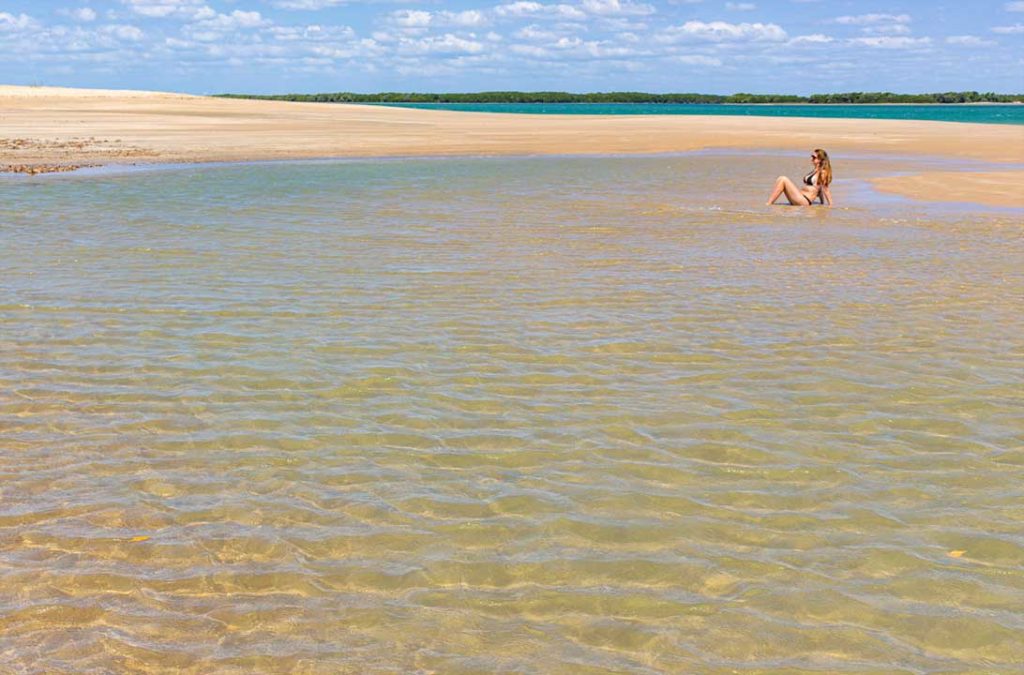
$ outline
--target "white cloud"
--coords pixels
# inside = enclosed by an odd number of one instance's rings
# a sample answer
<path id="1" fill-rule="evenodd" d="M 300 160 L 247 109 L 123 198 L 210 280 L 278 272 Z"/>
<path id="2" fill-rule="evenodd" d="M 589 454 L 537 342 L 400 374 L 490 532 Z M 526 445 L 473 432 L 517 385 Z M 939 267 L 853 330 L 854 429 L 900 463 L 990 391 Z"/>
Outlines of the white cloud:
<path id="1" fill-rule="evenodd" d="M 432 14 L 428 11 L 406 9 L 393 12 L 388 17 L 389 23 L 405 28 L 426 28 L 432 23 Z"/>
<path id="2" fill-rule="evenodd" d="M 140 41 L 145 37 L 145 33 L 136 26 L 121 24 L 114 24 L 101 27 L 98 31 L 102 34 L 111 36 L 120 40 L 134 42 Z"/>
<path id="3" fill-rule="evenodd" d="M 581 45 L 583 53 L 578 56 L 584 60 L 595 59 L 623 59 L 639 55 L 641 52 L 633 48 L 617 45 L 609 41 L 586 41 Z"/>
<path id="4" fill-rule="evenodd" d="M 459 60 L 484 51 L 484 45 L 495 44 L 491 38 L 477 40 L 473 35 L 444 35 L 416 40 L 402 39 L 388 48 L 370 39 L 360 39 L 348 26 L 314 25 L 276 26 L 259 12 L 242 9 L 220 13 L 204 4 L 184 2 L 161 2 L 137 2 L 113 13 L 112 21 L 91 31 L 75 24 L 35 25 L 31 33 L 14 29 L 33 25 L 32 19 L 0 13 L 0 33 L 0 43 L 6 51 L 14 50 L 40 65 L 40 72 L 54 73 L 57 67 L 68 67 L 72 73 L 98 73 L 105 69 L 120 73 L 152 66 L 165 72 L 195 73 L 234 68 L 238 65 L 287 77 L 297 72 L 342 72 L 333 69 L 344 66 L 346 72 L 380 70 L 394 71 L 399 65 L 419 61 L 428 66 L 431 60 L 457 64 Z M 442 21 L 470 24 L 479 19 L 472 14 L 436 12 Z M 171 19 L 176 23 L 166 27 L 155 22 L 133 27 L 125 18 L 134 15 L 159 20 Z M 452 72 L 457 75 L 459 68 L 472 69 L 473 65 L 464 63 Z M 220 84 L 216 89 L 231 88 L 230 84 Z"/>
<path id="5" fill-rule="evenodd" d="M 948 44 L 967 46 L 991 46 L 996 44 L 994 41 L 986 40 L 973 35 L 957 35 L 947 37 L 945 41 Z"/>
<path id="6" fill-rule="evenodd" d="M 909 14 L 900 14 L 870 13 L 868 14 L 841 16 L 834 19 L 833 23 L 850 26 L 859 26 L 862 33 L 870 36 L 883 35 L 908 35 L 912 32 L 908 25 L 912 20 Z"/>
<path id="7" fill-rule="evenodd" d="M 347 4 L 350 0 L 273 0 L 270 4 L 277 8 L 291 10 L 304 10 L 313 11 L 336 6 Z"/>
<path id="8" fill-rule="evenodd" d="M 524 18 L 549 18 L 567 20 L 581 20 L 587 17 L 586 13 L 575 7 L 565 4 L 544 4 L 527 0 L 519 0 L 515 2 L 499 5 L 494 8 L 495 14 L 501 17 Z"/>
<path id="9" fill-rule="evenodd" d="M 506 4 L 495 7 L 495 11 L 503 16 L 530 16 L 539 13 L 544 6 L 539 2 L 528 2 L 524 0 L 517 2 L 510 2 Z"/>
<path id="10" fill-rule="evenodd" d="M 40 66 L 72 67 L 72 72 L 78 72 L 80 68 L 88 70 L 103 69 L 112 67 L 119 70 L 130 64 L 136 64 L 147 55 L 146 35 L 137 27 L 126 24 L 112 24 L 89 28 L 79 25 L 56 24 L 48 25 L 33 23 L 31 31 L 19 34 L 0 35 L 0 39 L 5 43 L 4 49 L 16 51 L 20 57 Z"/>
<path id="11" fill-rule="evenodd" d="M 502 16 L 510 16 L 515 17 L 532 16 L 540 13 L 544 6 L 540 3 L 524 0 L 500 5 L 495 8 L 496 13 Z"/>
<path id="12" fill-rule="evenodd" d="M 520 29 L 514 33 L 514 37 L 526 40 L 535 41 L 552 42 L 563 36 L 563 34 L 555 31 L 543 29 L 536 24 L 530 24 Z"/>
<path id="13" fill-rule="evenodd" d="M 1002 34 L 1019 34 L 1024 33 L 1024 24 L 1019 23 L 1009 26 L 998 26 L 991 29 L 993 33 Z"/>
<path id="14" fill-rule="evenodd" d="M 732 11 L 752 11 L 757 8 L 755 4 L 747 2 L 726 2 L 726 9 Z"/>
<path id="15" fill-rule="evenodd" d="M 630 2 L 629 0 L 625 2 L 620 2 L 620 0 L 583 0 L 580 7 L 587 13 L 599 16 L 617 16 L 646 15 L 653 14 L 655 10 L 652 6 L 646 4 Z"/>
<path id="16" fill-rule="evenodd" d="M 69 17 L 76 21 L 84 23 L 95 21 L 97 17 L 97 13 L 91 7 L 81 7 L 83 8 L 71 9 L 61 9 L 57 10 L 59 14 Z"/>
<path id="17" fill-rule="evenodd" d="M 442 36 L 430 36 L 414 40 L 403 40 L 399 45 L 399 51 L 403 53 L 428 54 L 463 53 L 473 54 L 484 51 L 484 45 L 476 40 L 466 39 L 449 33 Z"/>
<path id="18" fill-rule="evenodd" d="M 258 11 L 247 11 L 235 10 L 228 14 L 222 14 L 216 13 L 212 16 L 203 15 L 203 18 L 196 22 L 196 27 L 207 30 L 224 32 L 237 30 L 245 28 L 254 28 L 261 27 L 271 24 L 268 20 L 264 19 Z"/>
<path id="19" fill-rule="evenodd" d="M 673 61 L 687 65 L 697 65 L 714 67 L 718 67 L 722 65 L 722 61 L 720 59 L 703 55 L 682 55 L 673 58 Z"/>
<path id="20" fill-rule="evenodd" d="M 535 58 L 547 58 L 551 56 L 550 52 L 542 47 L 533 45 L 513 45 L 509 48 L 511 52 L 518 55 Z"/>
<path id="21" fill-rule="evenodd" d="M 810 34 L 806 35 L 798 36 L 790 40 L 787 44 L 790 45 L 813 44 L 825 44 L 834 42 L 833 38 L 829 36 L 821 34 Z"/>
<path id="22" fill-rule="evenodd" d="M 911 33 L 910 29 L 906 24 L 895 23 L 891 24 L 888 24 L 866 27 L 862 30 L 866 33 L 885 35 L 907 35 Z"/>
<path id="23" fill-rule="evenodd" d="M 406 29 L 425 29 L 432 26 L 480 27 L 488 24 L 489 20 L 483 12 L 476 10 L 468 10 L 456 12 L 444 11 L 433 13 L 423 10 L 414 10 L 404 9 L 391 12 L 385 19 L 386 23 Z"/>
<path id="24" fill-rule="evenodd" d="M 25 29 L 34 27 L 36 24 L 33 18 L 23 13 L 21 13 L 16 16 L 6 12 L 0 12 L 0 32 L 9 32 L 20 31 Z"/>
<path id="25" fill-rule="evenodd" d="M 542 60 L 559 61 L 591 61 L 597 59 L 604 61 L 613 60 L 618 61 L 641 54 L 638 50 L 628 47 L 620 46 L 608 41 L 592 40 L 584 40 L 575 36 L 563 36 L 545 46 L 533 45 L 512 45 L 509 50 L 516 54 Z"/>
<path id="26" fill-rule="evenodd" d="M 889 49 L 909 49 L 925 47 L 931 44 L 931 39 L 927 37 L 918 38 L 906 37 L 877 36 L 850 39 L 850 43 L 874 48 Z"/>
<path id="27" fill-rule="evenodd" d="M 1024 0 L 1018 0 L 1016 1 L 1006 2 L 1004 5 L 1004 9 L 1009 12 L 1024 12 Z"/>
<path id="28" fill-rule="evenodd" d="M 383 48 L 377 41 L 370 39 L 363 39 L 345 43 L 334 43 L 311 46 L 310 51 L 320 57 L 327 58 L 332 60 L 341 59 L 371 59 L 379 56 Z M 364 66 L 369 64 L 364 61 Z"/>
<path id="29" fill-rule="evenodd" d="M 719 21 L 708 22 L 694 21 L 689 21 L 679 26 L 668 27 L 658 39 L 664 42 L 677 42 L 687 40 L 700 40 L 714 42 L 739 41 L 784 41 L 787 37 L 786 32 L 779 26 L 775 24 L 753 23 L 743 23 L 735 24 Z"/>
<path id="30" fill-rule="evenodd" d="M 906 14 L 895 15 L 891 14 L 875 13 L 870 14 L 839 16 L 833 22 L 844 25 L 873 25 L 881 23 L 891 23 L 902 24 L 911 22 L 911 17 Z"/>
<path id="31" fill-rule="evenodd" d="M 436 15 L 438 22 L 445 25 L 449 25 L 469 27 L 477 27 L 487 25 L 488 21 L 484 13 L 477 10 L 464 10 L 466 11 L 453 12 L 445 11 L 441 12 Z"/>
<path id="32" fill-rule="evenodd" d="M 314 24 L 303 26 L 273 26 L 267 29 L 267 34 L 279 41 L 286 42 L 295 42 L 300 41 L 304 43 L 334 42 L 347 41 L 355 38 L 355 31 L 347 26 L 323 26 Z"/>
<path id="33" fill-rule="evenodd" d="M 550 47 L 557 49 L 564 50 L 578 47 L 584 44 L 584 42 L 581 38 L 573 36 L 575 37 L 563 37 L 553 43 Z"/>
<path id="34" fill-rule="evenodd" d="M 162 18 L 171 16 L 193 18 L 206 12 L 212 12 L 211 8 L 204 6 L 202 0 L 121 0 L 125 5 L 135 13 L 143 16 L 155 18 Z"/>

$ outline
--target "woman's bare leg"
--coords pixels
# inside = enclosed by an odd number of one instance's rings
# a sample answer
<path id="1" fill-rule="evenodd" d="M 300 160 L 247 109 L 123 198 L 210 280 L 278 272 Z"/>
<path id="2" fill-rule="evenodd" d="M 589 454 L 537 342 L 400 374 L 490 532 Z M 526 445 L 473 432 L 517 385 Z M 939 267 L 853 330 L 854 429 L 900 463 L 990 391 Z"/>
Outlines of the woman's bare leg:
<path id="1" fill-rule="evenodd" d="M 776 181 L 772 194 L 766 205 L 772 205 L 784 192 L 787 199 L 791 205 L 798 205 L 805 206 L 809 204 L 808 200 L 794 183 L 787 177 L 783 176 L 779 176 Z"/>
<path id="2" fill-rule="evenodd" d="M 787 180 L 785 176 L 779 176 L 776 181 L 770 197 L 766 205 L 774 205 L 775 202 L 784 191 L 784 181 Z"/>

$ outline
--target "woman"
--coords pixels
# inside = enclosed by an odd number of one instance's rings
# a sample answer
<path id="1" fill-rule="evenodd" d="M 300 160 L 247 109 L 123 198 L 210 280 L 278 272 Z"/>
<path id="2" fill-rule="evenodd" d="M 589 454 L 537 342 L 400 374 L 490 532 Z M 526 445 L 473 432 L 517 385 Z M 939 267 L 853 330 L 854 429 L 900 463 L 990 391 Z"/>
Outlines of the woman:
<path id="1" fill-rule="evenodd" d="M 825 150 L 819 148 L 812 151 L 811 155 L 813 170 L 803 177 L 803 186 L 798 186 L 787 177 L 781 176 L 777 179 L 771 196 L 766 205 L 773 205 L 783 192 L 791 205 L 808 206 L 813 205 L 817 199 L 831 208 L 832 200 L 830 189 L 830 185 L 832 178 L 832 171 L 828 155 Z"/>

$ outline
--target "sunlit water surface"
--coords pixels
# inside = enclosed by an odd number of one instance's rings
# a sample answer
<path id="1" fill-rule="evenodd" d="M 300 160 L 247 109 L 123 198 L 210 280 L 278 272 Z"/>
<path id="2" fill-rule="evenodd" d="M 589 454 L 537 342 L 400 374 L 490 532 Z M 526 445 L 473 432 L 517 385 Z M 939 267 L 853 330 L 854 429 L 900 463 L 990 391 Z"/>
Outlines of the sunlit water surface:
<path id="1" fill-rule="evenodd" d="M 875 196 L 859 181 L 870 161 L 837 167 L 837 209 L 765 208 L 768 177 L 802 170 L 803 157 L 699 155 L 674 157 L 380 161 L 196 167 L 129 174 L 5 180 L 0 191 L 0 671 L 363 672 L 727 672 L 738 669 L 868 672 L 1015 671 L 1024 660 L 1024 233 L 1020 212 L 918 204 Z"/>

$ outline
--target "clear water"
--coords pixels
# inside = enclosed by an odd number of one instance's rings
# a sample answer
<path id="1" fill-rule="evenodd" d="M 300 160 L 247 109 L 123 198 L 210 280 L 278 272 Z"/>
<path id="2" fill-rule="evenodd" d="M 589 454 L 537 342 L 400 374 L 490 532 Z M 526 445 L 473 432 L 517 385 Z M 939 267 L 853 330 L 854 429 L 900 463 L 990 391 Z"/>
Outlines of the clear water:
<path id="1" fill-rule="evenodd" d="M 1024 230 L 1019 212 L 925 206 L 872 196 L 858 177 L 879 171 L 878 160 L 843 163 L 832 209 L 766 208 L 764 177 L 804 168 L 801 159 L 700 154 L 682 157 L 348 162 L 198 167 L 129 174 L 4 180 L 0 191 L 0 670 L 15 672 L 731 672 L 737 669 L 832 672 L 1013 672 L 1024 659 L 1024 387 Z"/>
<path id="2" fill-rule="evenodd" d="M 743 104 L 601 104 L 576 103 L 548 104 L 463 103 L 439 104 L 425 103 L 421 104 L 410 103 L 406 104 L 386 104 L 401 107 L 502 113 L 548 114 L 641 115 L 724 115 L 792 117 L 892 119 L 1004 124 L 1024 124 L 1024 104 L 961 105 L 932 104 L 926 105 L 883 105 L 861 104 L 856 105 L 768 104 L 749 105 Z"/>

